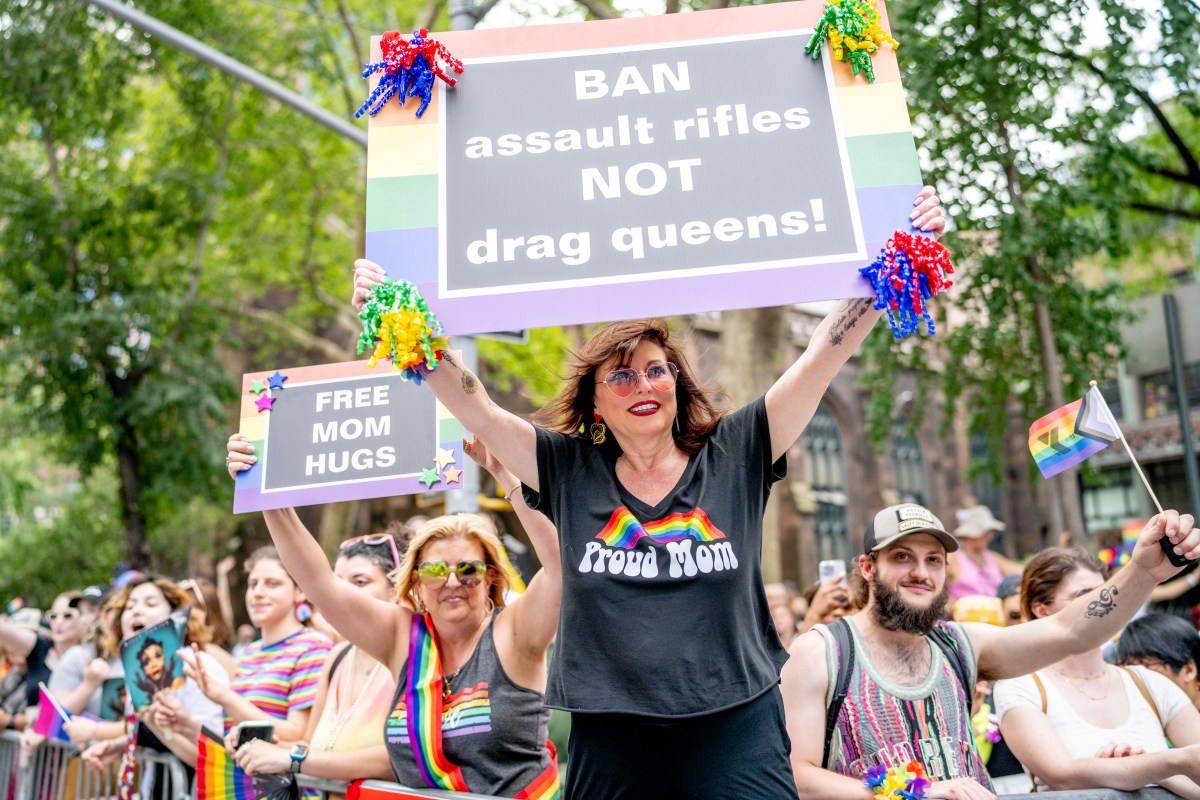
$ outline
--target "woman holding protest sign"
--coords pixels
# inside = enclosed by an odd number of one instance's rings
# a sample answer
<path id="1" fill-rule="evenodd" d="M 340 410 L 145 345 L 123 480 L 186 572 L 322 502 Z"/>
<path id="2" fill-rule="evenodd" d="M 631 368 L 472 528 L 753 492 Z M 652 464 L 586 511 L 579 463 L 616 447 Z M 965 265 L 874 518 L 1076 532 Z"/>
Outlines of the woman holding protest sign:
<path id="1" fill-rule="evenodd" d="M 392 578 L 396 586 L 393 602 L 384 602 L 335 578 L 320 547 L 292 509 L 263 511 L 267 527 L 290 573 L 338 631 L 365 654 L 387 666 L 396 680 L 396 690 L 384 729 L 386 746 L 396 780 L 402 784 L 536 800 L 549 800 L 560 794 L 556 755 L 547 738 L 550 711 L 545 707 L 546 653 L 557 627 L 561 580 L 553 527 L 514 496 L 513 504 L 543 565 L 523 594 L 505 601 L 510 582 L 501 544 L 491 524 L 475 514 L 446 515 L 429 520 L 417 531 Z M 463 448 L 512 493 L 520 483 L 477 440 Z M 231 476 L 250 467 L 256 459 L 246 437 L 236 434 L 227 443 Z"/>
<path id="2" fill-rule="evenodd" d="M 476 377 L 448 353 L 436 368 L 420 370 L 439 399 L 470 430 L 479 434 L 524 484 L 525 499 L 557 524 L 563 565 L 563 610 L 546 702 L 573 713 L 567 797 L 728 797 L 795 798 L 778 679 L 786 654 L 775 633 L 764 593 L 760 562 L 762 518 L 771 486 L 786 473 L 785 455 L 809 422 L 825 389 L 880 317 L 868 299 L 844 301 L 819 327 L 806 351 L 762 398 L 732 413 L 721 411 L 701 387 L 661 319 L 614 323 L 599 330 L 574 358 L 566 384 L 533 425 L 495 405 Z M 946 224 L 932 187 L 917 196 L 911 218 L 916 228 L 939 236 Z M 359 260 L 355 272 L 354 306 L 360 310 L 385 276 L 376 264 Z"/>

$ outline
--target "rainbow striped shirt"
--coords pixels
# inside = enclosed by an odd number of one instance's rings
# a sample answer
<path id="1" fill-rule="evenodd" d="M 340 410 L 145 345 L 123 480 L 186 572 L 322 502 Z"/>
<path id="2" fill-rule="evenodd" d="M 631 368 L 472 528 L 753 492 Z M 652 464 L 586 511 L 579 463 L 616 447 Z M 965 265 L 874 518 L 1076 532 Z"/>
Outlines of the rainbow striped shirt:
<path id="1" fill-rule="evenodd" d="M 237 667 L 231 686 L 236 692 L 268 715 L 281 720 L 286 719 L 290 711 L 310 708 L 314 703 L 321 673 L 331 646 L 329 638 L 321 632 L 305 628 L 277 642 L 265 645 L 261 639 L 252 643 L 238 660 Z M 231 719 L 226 715 L 225 722 L 227 731 L 231 726 Z"/>

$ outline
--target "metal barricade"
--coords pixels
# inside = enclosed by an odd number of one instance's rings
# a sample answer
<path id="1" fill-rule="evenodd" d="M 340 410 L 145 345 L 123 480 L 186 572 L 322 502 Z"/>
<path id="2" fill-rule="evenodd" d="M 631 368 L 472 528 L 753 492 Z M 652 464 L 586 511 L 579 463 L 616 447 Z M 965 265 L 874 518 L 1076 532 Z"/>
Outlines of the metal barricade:
<path id="1" fill-rule="evenodd" d="M 0 800 L 15 800 L 20 752 L 19 748 L 20 734 L 14 731 L 0 731 Z"/>
<path id="2" fill-rule="evenodd" d="M 73 744 L 52 739 L 44 741 L 30 757 L 26 766 L 15 770 L 15 800 L 115 800 L 118 793 L 119 761 L 100 771 L 88 766 L 79 758 L 79 749 Z M 150 797 L 186 800 L 192 796 L 186 771 L 181 762 L 174 756 L 140 748 L 136 752 L 138 787 Z M 19 736 L 13 736 L 12 741 L 15 763 L 19 764 Z M 8 736 L 0 739 L 0 767 L 9 741 Z M 0 794 L 0 799 L 9 800 L 8 795 Z"/>
<path id="3" fill-rule="evenodd" d="M 381 780 L 370 780 L 362 783 L 360 789 L 360 797 L 365 800 L 502 800 L 494 796 L 443 791 L 425 788 L 412 788 Z M 323 799 L 332 795 L 344 795 L 350 783 L 309 776 L 301 773 L 297 777 L 297 784 L 304 788 L 321 790 Z"/>

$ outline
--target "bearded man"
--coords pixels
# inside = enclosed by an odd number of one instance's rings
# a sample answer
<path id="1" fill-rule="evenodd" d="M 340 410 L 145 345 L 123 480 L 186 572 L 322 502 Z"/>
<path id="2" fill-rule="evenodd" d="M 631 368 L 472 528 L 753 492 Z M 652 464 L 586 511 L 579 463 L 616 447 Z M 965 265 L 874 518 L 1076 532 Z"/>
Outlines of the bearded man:
<path id="1" fill-rule="evenodd" d="M 1098 646 L 1115 635 L 1145 601 L 1156 584 L 1176 574 L 1159 541 L 1166 536 L 1175 552 L 1195 560 L 1200 554 L 1200 529 L 1193 529 L 1193 517 L 1168 510 L 1146 523 L 1128 565 L 1098 589 L 1077 598 L 1061 613 L 1015 627 L 945 622 L 948 599 L 946 568 L 947 553 L 958 550 L 958 542 L 926 507 L 904 503 L 878 512 L 865 533 L 863 554 L 857 560 L 867 594 L 860 611 L 829 626 L 819 626 L 794 641 L 781 677 L 793 771 L 801 798 L 872 798 L 872 791 L 861 780 L 869 772 L 920 762 L 933 782 L 924 796 L 949 800 L 995 800 L 988 773 L 976 750 L 970 726 L 970 704 L 976 680 L 995 680 L 1022 675 Z"/>

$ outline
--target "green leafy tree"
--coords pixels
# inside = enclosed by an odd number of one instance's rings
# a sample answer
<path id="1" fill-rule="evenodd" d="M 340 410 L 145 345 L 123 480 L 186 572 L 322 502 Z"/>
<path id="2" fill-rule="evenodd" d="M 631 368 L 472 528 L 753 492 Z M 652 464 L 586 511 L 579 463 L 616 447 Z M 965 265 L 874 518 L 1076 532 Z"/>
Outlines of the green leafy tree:
<path id="1" fill-rule="evenodd" d="M 902 65 L 924 159 L 959 230 L 948 240 L 965 272 L 956 276 L 961 292 L 954 304 L 969 319 L 933 340 L 896 348 L 886 330 L 877 331 L 867 349 L 871 385 L 880 389 L 902 368 L 923 369 L 952 405 L 970 392 L 971 429 L 986 432 L 994 445 L 988 469 L 1000 469 L 1011 402 L 1018 402 L 1029 420 L 1082 394 L 1089 379 L 1114 375 L 1122 315 L 1119 286 L 1087 286 L 1075 269 L 1080 260 L 1123 251 L 1130 213 L 1156 204 L 1146 192 L 1151 177 L 1186 184 L 1191 181 L 1188 148 L 1172 152 L 1185 166 L 1168 167 L 1136 142 L 1125 142 L 1119 134 L 1145 111 L 1159 125 L 1149 93 L 1150 82 L 1167 76 L 1182 94 L 1195 90 L 1200 68 L 1194 53 L 1200 27 L 1192 0 L 1169 0 L 1153 10 L 1137 10 L 1118 2 L 1100 2 L 1098 18 L 1087 1 L 1037 4 L 1004 1 L 915 3 L 904 0 L 889 7 L 902 49 Z M 1076 492 L 1050 489 L 1051 529 L 1083 534 Z M 886 429 L 893 411 L 887 394 L 877 392 L 871 410 L 876 434 Z M 1147 49 L 1142 38 L 1158 34 L 1161 46 Z M 1101 38 L 1089 28 L 1089 18 L 1103 25 Z"/>

